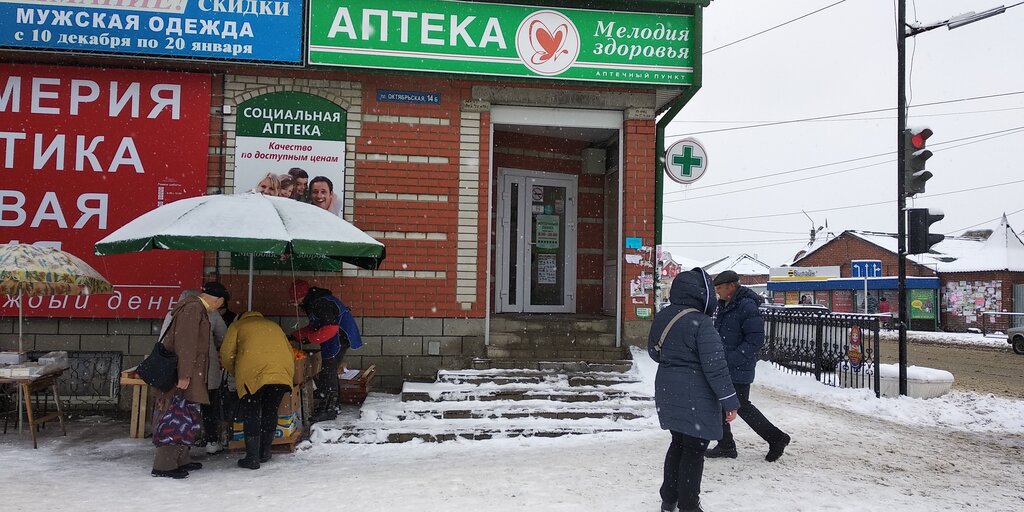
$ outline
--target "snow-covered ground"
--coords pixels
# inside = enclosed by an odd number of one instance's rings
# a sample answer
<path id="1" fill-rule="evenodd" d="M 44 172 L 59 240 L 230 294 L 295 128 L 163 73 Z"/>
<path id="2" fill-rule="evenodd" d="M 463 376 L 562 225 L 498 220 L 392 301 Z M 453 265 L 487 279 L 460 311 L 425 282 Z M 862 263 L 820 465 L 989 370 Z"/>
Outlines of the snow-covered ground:
<path id="1" fill-rule="evenodd" d="M 1011 346 L 1007 341 L 1005 333 L 990 333 L 984 336 L 980 333 L 956 333 L 921 331 L 908 331 L 908 340 L 915 342 L 981 346 L 1011 351 Z M 898 340 L 898 330 L 881 330 L 879 339 L 893 341 Z"/>
<path id="2" fill-rule="evenodd" d="M 660 501 L 657 492 L 668 434 L 654 427 L 645 431 L 558 438 L 508 439 L 437 444 L 361 445 L 308 444 L 294 455 L 279 455 L 257 472 L 236 468 L 234 454 L 200 458 L 207 466 L 182 482 L 149 477 L 153 446 L 147 441 L 125 439 L 126 424 L 77 421 L 67 439 L 56 436 L 52 426 L 43 433 L 39 450 L 32 450 L 27 436 L 0 435 L 0 509 L 7 511 L 53 510 L 96 511 L 165 509 L 233 511 L 287 510 L 302 511 L 354 510 L 369 511 L 655 511 Z M 775 422 L 794 437 L 783 459 L 772 464 L 762 460 L 767 447 L 741 422 L 735 428 L 740 458 L 706 462 L 703 499 L 707 511 L 911 511 L 957 510 L 1024 511 L 1024 402 L 956 392 L 935 400 L 876 399 L 868 391 L 827 388 L 806 377 L 789 375 L 762 363 L 751 399 Z M 648 388 L 656 365 L 640 358 L 638 368 Z"/>

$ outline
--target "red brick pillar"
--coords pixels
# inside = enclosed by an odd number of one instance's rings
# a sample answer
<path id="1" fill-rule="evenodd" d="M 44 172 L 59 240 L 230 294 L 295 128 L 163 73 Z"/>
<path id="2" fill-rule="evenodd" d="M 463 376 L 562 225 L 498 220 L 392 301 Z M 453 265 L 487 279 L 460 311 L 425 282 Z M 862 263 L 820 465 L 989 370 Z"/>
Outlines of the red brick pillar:
<path id="1" fill-rule="evenodd" d="M 646 339 L 647 321 L 638 322 L 636 311 L 638 307 L 654 308 L 654 291 L 648 292 L 646 304 L 634 304 L 630 291 L 630 282 L 645 273 L 654 276 L 655 198 L 656 157 L 655 152 L 656 121 L 652 119 L 627 119 L 624 124 L 624 148 L 622 177 L 623 181 L 623 229 L 619 241 L 626 255 L 634 255 L 638 253 L 635 249 L 626 249 L 626 238 L 639 238 L 643 246 L 651 248 L 651 252 L 643 252 L 645 265 L 636 265 L 623 262 L 622 310 L 621 314 L 624 325 L 623 340 L 627 343 L 636 343 Z"/>

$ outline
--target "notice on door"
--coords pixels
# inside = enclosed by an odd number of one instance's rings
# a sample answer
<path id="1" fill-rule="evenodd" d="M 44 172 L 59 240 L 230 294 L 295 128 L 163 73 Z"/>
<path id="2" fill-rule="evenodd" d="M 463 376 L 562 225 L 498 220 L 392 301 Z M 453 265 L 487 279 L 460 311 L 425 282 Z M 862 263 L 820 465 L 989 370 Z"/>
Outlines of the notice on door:
<path id="1" fill-rule="evenodd" d="M 537 283 L 548 285 L 557 284 L 557 262 L 554 254 L 540 254 L 537 259 Z"/>
<path id="2" fill-rule="evenodd" d="M 556 215 L 536 215 L 535 245 L 538 250 L 558 250 L 560 245 L 560 217 Z"/>

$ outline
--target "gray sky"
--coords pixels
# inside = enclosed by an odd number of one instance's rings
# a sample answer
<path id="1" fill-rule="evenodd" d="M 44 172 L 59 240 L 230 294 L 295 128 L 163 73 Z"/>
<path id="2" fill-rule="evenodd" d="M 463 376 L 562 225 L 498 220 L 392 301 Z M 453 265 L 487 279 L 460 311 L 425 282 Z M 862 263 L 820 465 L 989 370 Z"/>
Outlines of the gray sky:
<path id="1" fill-rule="evenodd" d="M 895 5 L 894 0 L 850 0 L 778 29 L 717 51 L 713 49 L 831 4 L 837 0 L 715 0 L 705 12 L 704 86 L 668 128 L 666 145 L 692 133 L 708 152 L 708 172 L 688 187 L 666 180 L 664 244 L 674 256 L 704 261 L 746 252 L 775 267 L 788 262 L 807 240 L 812 223 L 800 210 L 806 210 L 817 227 L 828 223 L 828 231 L 838 234 L 846 228 L 896 232 L 896 74 Z M 1024 90 L 1024 4 L 994 17 L 951 31 L 943 27 L 908 39 L 910 126 L 929 126 L 934 132 L 927 145 L 934 153 L 926 168 L 935 174 L 922 194 L 907 206 L 941 208 L 947 216 L 932 229 L 946 233 L 984 222 L 1023 208 L 1024 183 L 964 191 L 1023 179 L 1017 148 L 1024 148 L 1024 131 L 985 140 L 991 136 L 941 144 L 948 141 L 1024 126 L 1024 94 L 922 107 L 916 105 Z M 934 22 L 967 12 L 1014 4 L 1018 0 L 908 0 L 908 21 Z M 827 120 L 701 134 L 697 132 L 768 122 L 883 109 L 893 110 Z M 1024 230 L 1024 211 L 1008 217 L 1017 232 Z M 882 201 L 883 205 L 816 211 Z M 880 154 L 885 155 L 838 165 L 823 165 Z M 816 169 L 773 176 L 767 175 L 822 165 Z"/>

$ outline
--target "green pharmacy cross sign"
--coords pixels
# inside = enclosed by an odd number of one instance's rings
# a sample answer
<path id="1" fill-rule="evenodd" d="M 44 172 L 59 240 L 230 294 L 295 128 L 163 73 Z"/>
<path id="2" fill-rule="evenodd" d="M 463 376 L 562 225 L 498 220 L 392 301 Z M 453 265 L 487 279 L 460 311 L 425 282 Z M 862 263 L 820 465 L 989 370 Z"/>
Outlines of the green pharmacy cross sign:
<path id="1" fill-rule="evenodd" d="M 619 12 L 444 0 L 395 0 L 385 3 L 374 0 L 311 0 L 309 12 L 308 60 L 310 64 L 428 72 L 603 82 L 619 84 L 693 85 L 697 53 L 695 18 L 689 15 Z"/>
<path id="2" fill-rule="evenodd" d="M 665 158 L 665 171 L 669 178 L 676 182 L 683 184 L 691 184 L 703 176 L 708 167 L 706 151 L 696 139 L 686 138 L 672 144 L 666 151 Z"/>

